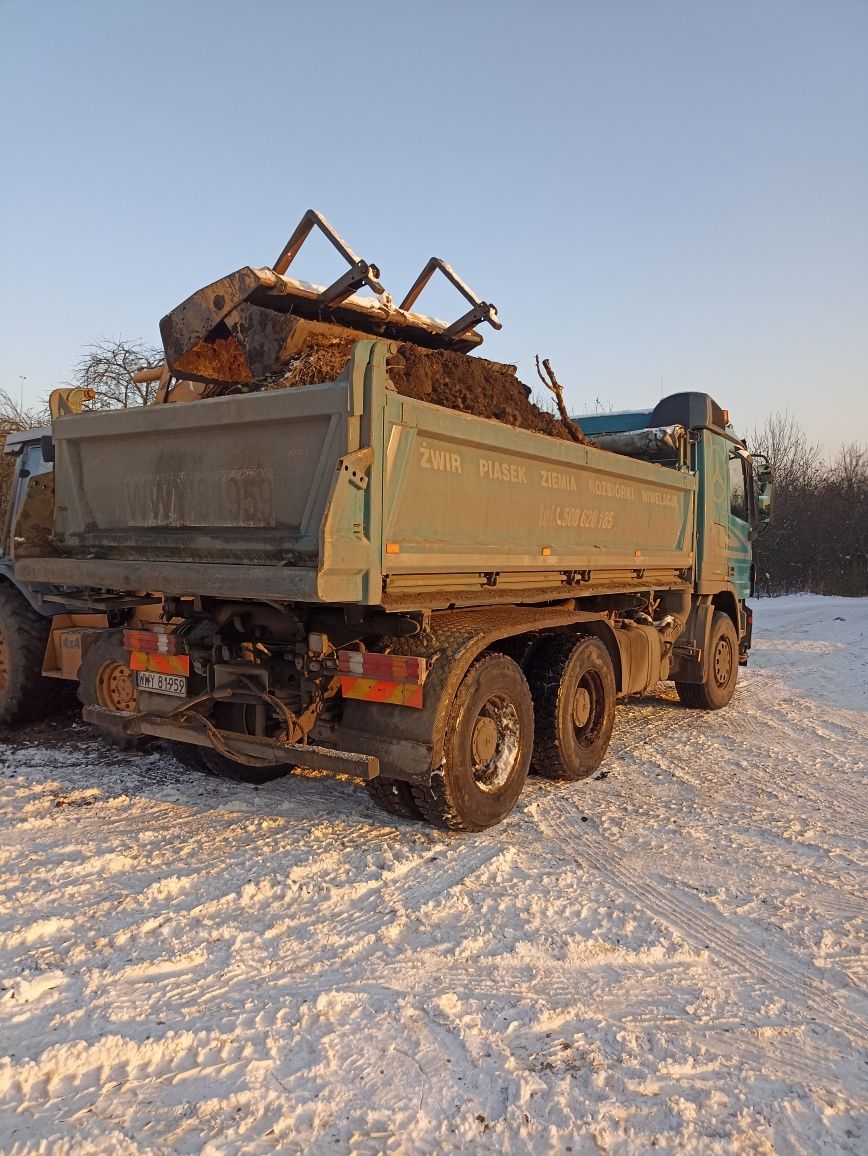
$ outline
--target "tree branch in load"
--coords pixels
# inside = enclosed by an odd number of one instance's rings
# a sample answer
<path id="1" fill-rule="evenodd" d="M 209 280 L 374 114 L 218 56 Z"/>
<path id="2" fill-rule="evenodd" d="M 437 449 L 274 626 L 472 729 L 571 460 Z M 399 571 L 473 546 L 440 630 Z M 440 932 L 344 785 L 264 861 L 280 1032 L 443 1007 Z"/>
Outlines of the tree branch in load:
<path id="1" fill-rule="evenodd" d="M 580 444 L 588 444 L 588 440 L 583 433 L 578 423 L 569 416 L 563 397 L 563 388 L 559 383 L 548 359 L 543 359 L 542 364 L 547 376 L 543 375 L 541 368 L 539 354 L 535 357 L 537 373 L 544 386 L 554 395 L 556 402 L 561 422 L 572 440 Z"/>

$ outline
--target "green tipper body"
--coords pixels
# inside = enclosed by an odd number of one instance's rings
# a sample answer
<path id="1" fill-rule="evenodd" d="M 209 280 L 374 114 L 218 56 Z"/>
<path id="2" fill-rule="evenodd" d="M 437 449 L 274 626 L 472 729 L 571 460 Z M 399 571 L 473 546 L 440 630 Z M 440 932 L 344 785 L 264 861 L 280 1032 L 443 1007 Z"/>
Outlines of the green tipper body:
<path id="1" fill-rule="evenodd" d="M 324 385 L 60 418 L 54 424 L 56 498 L 53 547 L 48 557 L 44 537 L 20 542 L 18 566 L 36 581 L 173 594 L 373 606 L 405 611 L 494 602 L 547 602 L 580 594 L 681 589 L 746 597 L 750 583 L 749 526 L 731 513 L 730 468 L 733 441 L 706 428 L 684 437 L 680 460 L 651 462 L 547 437 L 403 397 L 388 381 L 386 341 L 360 340 L 341 379 Z"/>

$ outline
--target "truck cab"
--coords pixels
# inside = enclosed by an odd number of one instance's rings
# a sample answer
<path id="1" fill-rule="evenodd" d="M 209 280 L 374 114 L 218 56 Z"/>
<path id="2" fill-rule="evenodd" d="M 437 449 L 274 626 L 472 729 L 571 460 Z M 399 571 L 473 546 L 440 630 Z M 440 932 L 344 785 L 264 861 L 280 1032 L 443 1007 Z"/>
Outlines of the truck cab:
<path id="1" fill-rule="evenodd" d="M 709 606 L 723 610 L 731 617 L 738 633 L 740 665 L 746 665 L 751 643 L 752 612 L 746 601 L 754 593 L 755 573 L 750 544 L 769 522 L 772 497 L 772 471 L 764 455 L 750 455 L 745 441 L 739 438 L 729 420 L 729 414 L 707 394 L 693 391 L 670 395 L 652 409 L 576 416 L 585 435 L 599 442 L 601 438 L 616 449 L 619 434 L 625 439 L 643 430 L 681 425 L 689 432 L 689 460 L 680 466 L 695 474 L 697 481 L 695 540 L 696 549 L 694 589 L 696 597 L 692 617 L 706 619 Z M 684 660 L 673 672 L 673 677 L 692 676 L 691 662 Z M 696 632 L 708 624 L 693 621 L 693 638 L 679 648 L 686 653 L 696 641 Z"/>

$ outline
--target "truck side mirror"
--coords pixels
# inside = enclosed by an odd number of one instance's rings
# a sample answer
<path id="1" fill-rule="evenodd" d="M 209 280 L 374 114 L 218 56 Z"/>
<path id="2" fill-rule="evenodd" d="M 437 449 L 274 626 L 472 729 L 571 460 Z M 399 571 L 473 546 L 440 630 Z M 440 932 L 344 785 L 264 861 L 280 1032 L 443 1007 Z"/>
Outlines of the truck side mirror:
<path id="1" fill-rule="evenodd" d="M 755 455 L 754 460 L 754 471 L 756 490 L 756 511 L 757 525 L 765 527 L 770 521 L 773 496 L 773 471 L 768 459 L 763 455 Z"/>

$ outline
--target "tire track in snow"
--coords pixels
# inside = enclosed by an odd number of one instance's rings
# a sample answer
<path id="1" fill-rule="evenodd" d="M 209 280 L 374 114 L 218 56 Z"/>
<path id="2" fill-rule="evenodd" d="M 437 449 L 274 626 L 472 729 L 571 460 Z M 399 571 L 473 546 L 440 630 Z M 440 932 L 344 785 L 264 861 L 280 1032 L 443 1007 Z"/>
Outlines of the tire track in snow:
<path id="1" fill-rule="evenodd" d="M 393 910 L 400 918 L 417 913 L 430 902 L 441 899 L 508 850 L 501 843 L 488 838 L 483 838 L 471 846 L 459 838 L 448 848 L 438 848 L 424 857 L 407 861 L 398 870 L 400 877 L 391 876 L 370 885 L 365 894 L 355 900 L 350 910 L 331 919 L 326 927 L 309 925 L 309 931 L 322 930 L 333 944 L 349 940 L 358 945 L 359 941 L 381 932 L 388 921 L 388 913 Z M 314 939 L 310 941 L 311 950 L 321 951 L 321 945 Z"/>
<path id="2" fill-rule="evenodd" d="M 793 719 L 764 686 L 757 696 L 754 681 L 740 684 L 729 713 L 689 711 L 665 697 L 621 704 L 608 757 L 652 762 L 701 794 L 707 792 L 710 778 L 707 765 L 701 760 L 672 759 L 683 750 L 687 738 L 709 744 L 709 754 L 723 756 L 729 764 L 737 762 L 737 776 L 730 781 L 751 806 L 765 794 L 778 802 L 784 814 L 793 808 L 793 771 L 802 771 L 797 793 L 816 806 L 818 815 L 832 811 L 842 832 L 859 839 L 865 830 L 861 819 L 866 807 L 866 787 L 847 784 L 865 765 L 863 752 L 868 741 L 868 730 L 856 722 L 848 729 L 853 738 L 835 738 L 836 745 L 849 747 L 844 753 L 819 742 L 821 736 L 802 719 Z M 813 784 L 815 773 L 807 761 L 793 762 L 794 753 L 802 752 L 805 760 L 814 757 L 836 764 L 842 776 L 831 793 Z M 655 749 L 649 759 L 641 748 L 653 743 Z M 816 709 L 816 704 L 804 699 L 805 710 Z M 813 749 L 806 750 L 806 738 Z"/>
<path id="3" fill-rule="evenodd" d="M 778 703 L 769 703 L 762 715 L 752 712 L 740 714 L 733 738 L 746 755 L 739 760 L 739 785 L 769 793 L 790 810 L 795 792 L 814 804 L 821 815 L 825 810 L 835 812 L 845 830 L 861 835 L 864 827 L 851 821 L 860 815 L 865 805 L 865 786 L 861 779 L 868 734 L 862 739 L 855 735 L 851 740 L 835 739 L 836 749 L 808 728 L 800 721 L 782 713 Z M 811 761 L 836 764 L 838 771 L 835 790 L 832 794 L 822 787 L 822 774 Z M 795 791 L 794 773 L 802 772 Z"/>
<path id="4" fill-rule="evenodd" d="M 640 748 L 650 744 L 670 734 L 676 735 L 682 730 L 686 708 L 682 708 L 667 698 L 648 698 L 644 696 L 640 699 L 629 699 L 617 707 L 615 725 L 607 757 L 626 759 L 641 757 Z"/>
<path id="5" fill-rule="evenodd" d="M 588 864 L 605 880 L 611 880 L 627 899 L 701 951 L 712 950 L 715 958 L 726 967 L 758 984 L 770 995 L 782 996 L 795 1006 L 801 1002 L 814 1011 L 823 1021 L 851 1038 L 855 1027 L 861 1031 L 864 1042 L 868 1043 L 868 1023 L 854 1010 L 840 1011 L 837 999 L 844 999 L 848 992 L 824 990 L 819 979 L 813 981 L 804 973 L 814 965 L 802 961 L 776 946 L 774 956 L 747 937 L 750 930 L 742 924 L 738 930 L 744 938 L 740 939 L 723 915 L 671 879 L 667 879 L 665 889 L 634 869 L 625 855 L 588 829 L 565 800 L 552 799 L 540 804 L 538 811 L 541 828 L 554 834 L 566 846 L 572 846 L 579 861 Z"/>

